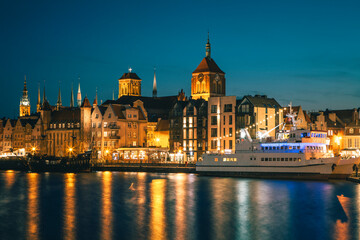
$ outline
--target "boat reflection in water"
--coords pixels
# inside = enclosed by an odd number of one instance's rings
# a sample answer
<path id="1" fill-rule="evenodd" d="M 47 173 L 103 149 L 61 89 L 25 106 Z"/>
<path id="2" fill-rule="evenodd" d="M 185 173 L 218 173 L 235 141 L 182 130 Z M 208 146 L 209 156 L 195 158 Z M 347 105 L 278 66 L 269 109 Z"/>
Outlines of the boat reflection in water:
<path id="1" fill-rule="evenodd" d="M 192 174 L 123 173 L 117 172 L 104 172 L 80 174 L 51 173 L 47 174 L 12 172 L 0 172 L 0 219 L 7 219 L 0 222 L 0 239 L 149 239 L 318 239 L 360 239 L 360 185 L 348 182 L 318 182 L 202 177 Z"/>

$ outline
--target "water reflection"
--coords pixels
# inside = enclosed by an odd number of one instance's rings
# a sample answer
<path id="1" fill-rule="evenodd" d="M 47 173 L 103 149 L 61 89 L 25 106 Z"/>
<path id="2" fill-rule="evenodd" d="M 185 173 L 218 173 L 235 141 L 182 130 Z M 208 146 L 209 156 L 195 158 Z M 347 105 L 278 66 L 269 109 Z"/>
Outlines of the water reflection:
<path id="1" fill-rule="evenodd" d="M 64 174 L 65 182 L 64 203 L 64 239 L 65 239 L 69 240 L 77 238 L 75 236 L 76 222 L 76 211 L 75 204 L 76 206 L 75 185 L 75 175 L 72 173 L 66 173 L 68 174 Z"/>
<path id="2" fill-rule="evenodd" d="M 14 171 L 10 170 L 8 170 L 5 172 L 6 186 L 8 188 L 12 188 L 10 187 L 14 184 L 15 180 L 15 175 Z"/>
<path id="3" fill-rule="evenodd" d="M 186 229 L 186 214 L 185 216 L 186 210 L 186 205 L 185 207 L 186 201 L 186 187 L 185 182 L 186 178 L 186 174 L 177 174 L 176 177 L 176 183 L 175 187 L 176 193 L 176 206 L 175 204 L 176 212 L 176 226 L 175 239 L 185 239 Z"/>
<path id="4" fill-rule="evenodd" d="M 105 239 L 105 240 L 113 238 L 112 237 L 113 222 L 112 209 L 112 173 L 110 172 L 104 172 L 102 178 L 102 219 L 101 224 L 102 228 L 101 233 L 101 238 L 99 239 Z"/>
<path id="5" fill-rule="evenodd" d="M 38 236 L 39 228 L 39 180 L 39 175 L 36 173 L 28 173 L 27 175 L 28 187 L 28 206 L 27 210 L 28 214 L 27 221 L 27 239 L 32 240 L 39 239 L 39 234 Z"/>
<path id="6" fill-rule="evenodd" d="M 150 239 L 156 240 L 165 239 L 166 239 L 165 226 L 165 202 L 164 204 L 165 196 L 165 192 L 166 180 L 164 179 L 157 179 L 152 181 L 151 186 L 151 207 L 150 230 Z"/>
<path id="7" fill-rule="evenodd" d="M 237 224 L 238 226 L 236 234 L 239 239 L 241 235 L 245 236 L 249 236 L 249 238 L 241 238 L 244 239 L 251 239 L 251 236 L 249 232 L 250 229 L 249 222 L 249 181 L 238 181 L 237 184 L 237 202 L 238 206 L 237 215 Z"/>
<path id="8" fill-rule="evenodd" d="M 146 207 L 145 208 L 146 200 L 146 189 L 145 185 L 146 173 L 141 172 L 137 174 L 137 178 L 136 195 L 137 218 L 137 224 L 136 228 L 140 233 L 142 229 L 141 226 L 145 226 L 146 225 L 145 221 L 145 217 Z"/>
<path id="9" fill-rule="evenodd" d="M 349 226 L 350 218 L 349 220 L 350 214 L 349 210 L 350 202 L 350 198 L 342 196 L 337 196 L 338 200 L 341 205 L 346 216 L 345 219 L 338 219 L 336 220 L 335 229 L 335 239 L 344 240 L 350 239 L 349 234 Z"/>

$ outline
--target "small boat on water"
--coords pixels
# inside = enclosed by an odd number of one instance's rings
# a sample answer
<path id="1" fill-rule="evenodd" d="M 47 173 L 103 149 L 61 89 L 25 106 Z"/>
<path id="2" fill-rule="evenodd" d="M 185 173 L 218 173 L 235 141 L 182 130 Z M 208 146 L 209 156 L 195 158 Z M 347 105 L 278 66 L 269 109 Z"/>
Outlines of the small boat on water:
<path id="1" fill-rule="evenodd" d="M 246 129 L 241 129 L 240 139 L 237 140 L 235 153 L 227 154 L 214 153 L 210 154 L 204 154 L 200 160 L 196 165 L 196 171 L 200 174 L 204 175 L 223 176 L 231 176 L 261 178 L 307 179 L 344 179 L 350 176 L 359 162 L 359 157 L 354 157 L 346 158 L 339 156 L 335 156 L 329 149 L 329 142 L 326 131 L 297 129 L 293 114 L 291 110 L 287 117 L 293 118 L 293 125 L 290 130 L 280 130 L 277 135 L 277 139 L 272 141 L 268 139 L 257 139 L 253 140 Z"/>
<path id="2" fill-rule="evenodd" d="M 90 172 L 90 164 L 91 152 L 85 152 L 87 153 L 77 155 L 76 157 L 65 157 L 43 156 L 33 156 L 29 157 L 28 162 L 29 171 L 34 172 Z"/>

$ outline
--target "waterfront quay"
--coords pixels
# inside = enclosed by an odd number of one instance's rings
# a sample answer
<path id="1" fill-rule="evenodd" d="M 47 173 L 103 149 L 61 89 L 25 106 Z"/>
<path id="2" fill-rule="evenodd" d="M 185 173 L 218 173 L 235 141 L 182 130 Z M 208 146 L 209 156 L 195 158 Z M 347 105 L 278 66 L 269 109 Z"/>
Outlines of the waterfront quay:
<path id="1" fill-rule="evenodd" d="M 168 173 L 194 173 L 196 172 L 195 168 L 195 164 L 173 163 L 115 163 L 111 163 L 105 164 L 96 164 L 92 167 L 92 171 L 111 171 L 134 172 L 147 172 Z"/>

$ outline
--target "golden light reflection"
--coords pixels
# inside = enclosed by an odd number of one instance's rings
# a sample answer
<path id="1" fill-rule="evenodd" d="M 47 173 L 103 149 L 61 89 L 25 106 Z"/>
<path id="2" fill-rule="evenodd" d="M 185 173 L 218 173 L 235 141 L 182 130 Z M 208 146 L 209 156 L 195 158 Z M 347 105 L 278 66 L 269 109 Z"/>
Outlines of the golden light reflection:
<path id="1" fill-rule="evenodd" d="M 39 239 L 39 233 L 38 235 L 39 227 L 39 199 L 38 201 L 39 193 L 39 188 L 38 184 L 39 175 L 36 173 L 29 173 L 27 174 L 28 186 L 28 206 L 27 213 L 28 211 L 27 226 L 27 239 L 32 240 Z"/>
<path id="2" fill-rule="evenodd" d="M 112 239 L 113 220 L 112 209 L 112 172 L 111 172 L 105 171 L 107 172 L 103 172 L 102 181 L 102 190 L 103 188 L 102 197 L 102 219 L 101 224 L 102 228 L 101 233 L 101 239 L 107 240 L 108 239 Z"/>
<path id="3" fill-rule="evenodd" d="M 146 173 L 142 172 L 139 172 L 137 175 L 137 184 L 136 188 L 137 208 L 137 225 L 139 226 L 143 226 L 146 224 L 145 221 L 145 210 L 146 198 L 146 194 L 145 181 Z"/>
<path id="4" fill-rule="evenodd" d="M 15 180 L 15 175 L 14 171 L 10 170 L 8 170 L 5 172 L 6 186 L 8 188 L 12 188 L 10 187 L 14 184 Z"/>
<path id="5" fill-rule="evenodd" d="M 350 224 L 349 214 L 350 198 L 344 197 L 342 194 L 341 196 L 337 196 L 340 203 L 342 207 L 347 218 L 346 221 L 342 221 L 341 219 L 337 219 L 336 221 L 335 228 L 335 239 L 341 240 L 345 240 L 350 239 L 349 230 L 349 222 Z"/>
<path id="6" fill-rule="evenodd" d="M 185 239 L 186 237 L 186 214 L 185 216 L 186 210 L 186 205 L 185 207 L 186 201 L 185 197 L 186 195 L 186 186 L 185 182 L 186 178 L 185 174 L 178 173 L 180 174 L 176 174 L 176 183 L 175 187 L 176 193 L 176 226 L 175 239 Z"/>
<path id="7" fill-rule="evenodd" d="M 76 218 L 76 212 L 75 208 L 76 208 L 75 186 L 75 175 L 72 173 L 68 173 L 64 175 L 65 179 L 65 184 L 64 203 L 65 201 L 64 208 L 64 239 L 70 240 L 76 238 L 75 234 Z"/>
<path id="8" fill-rule="evenodd" d="M 164 179 L 157 179 L 152 181 L 151 186 L 151 207 L 150 230 L 150 239 L 156 240 L 165 239 L 166 239 L 165 226 L 165 208 L 164 204 L 165 196 L 165 190 L 166 180 Z"/>

